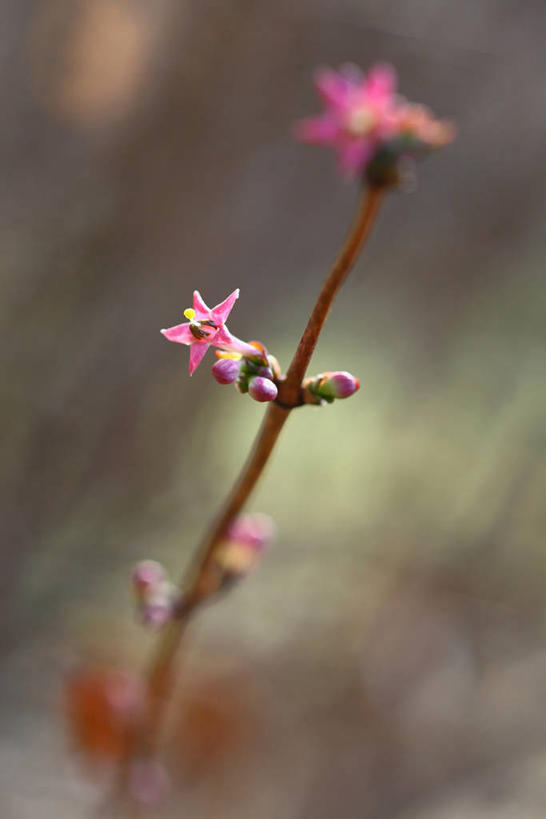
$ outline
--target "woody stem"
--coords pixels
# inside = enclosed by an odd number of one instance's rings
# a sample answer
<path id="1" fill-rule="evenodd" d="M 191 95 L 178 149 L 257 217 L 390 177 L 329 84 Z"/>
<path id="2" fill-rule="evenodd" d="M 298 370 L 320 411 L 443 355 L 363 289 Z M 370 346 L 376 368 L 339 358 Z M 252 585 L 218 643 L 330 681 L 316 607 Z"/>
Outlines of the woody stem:
<path id="1" fill-rule="evenodd" d="M 292 409 L 299 405 L 301 383 L 334 299 L 357 258 L 376 216 L 382 197 L 382 190 L 378 187 L 369 187 L 362 195 L 353 225 L 336 260 L 320 292 L 285 378 L 279 385 L 278 403 L 270 403 L 250 454 L 224 505 L 203 541 L 187 576 L 183 578 L 181 585 L 183 596 L 176 619 L 162 633 L 148 669 L 147 677 L 150 696 L 150 710 L 135 742 L 140 747 L 151 751 L 159 738 L 164 716 L 174 684 L 174 660 L 189 618 L 200 604 L 217 591 L 219 578 L 215 566 L 216 553 L 230 523 L 240 512 L 256 485 L 273 450 L 282 428 Z"/>

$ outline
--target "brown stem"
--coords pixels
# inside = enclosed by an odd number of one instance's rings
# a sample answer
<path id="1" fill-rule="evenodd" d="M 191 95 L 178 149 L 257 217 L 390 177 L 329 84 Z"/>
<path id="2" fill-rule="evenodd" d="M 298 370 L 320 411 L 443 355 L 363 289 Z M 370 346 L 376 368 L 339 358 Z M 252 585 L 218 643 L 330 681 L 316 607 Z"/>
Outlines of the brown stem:
<path id="1" fill-rule="evenodd" d="M 214 554 L 230 522 L 237 516 L 256 484 L 272 451 L 290 410 L 284 409 L 272 402 L 268 408 L 248 459 L 224 506 L 207 536 L 191 570 L 191 578 L 182 582 L 181 587 L 185 592 L 176 620 L 172 622 L 162 634 L 148 672 L 148 686 L 150 697 L 149 712 L 138 744 L 152 751 L 161 730 L 162 716 L 175 682 L 173 661 L 190 617 L 199 603 L 218 590 L 218 578 L 214 568 Z"/>
<path id="2" fill-rule="evenodd" d="M 331 306 L 336 295 L 353 265 L 372 225 L 382 198 L 382 188 L 372 187 L 362 196 L 353 226 L 321 290 L 291 363 L 285 380 L 279 389 L 279 400 L 285 405 L 294 405 L 297 401 L 301 384 Z"/>
<path id="3" fill-rule="evenodd" d="M 372 224 L 381 200 L 381 189 L 369 188 L 362 197 L 354 224 L 321 290 L 286 376 L 279 386 L 278 403 L 272 402 L 269 406 L 249 457 L 225 504 L 206 537 L 191 569 L 189 578 L 184 578 L 181 587 L 184 593 L 177 618 L 162 634 L 147 674 L 151 708 L 135 740 L 135 745 L 142 750 L 152 751 L 160 734 L 164 715 L 174 684 L 174 660 L 188 621 L 199 604 L 218 590 L 218 577 L 215 568 L 215 554 L 231 521 L 238 515 L 254 488 L 269 458 L 284 424 L 293 408 L 299 405 L 301 383 L 334 298 L 355 261 Z"/>

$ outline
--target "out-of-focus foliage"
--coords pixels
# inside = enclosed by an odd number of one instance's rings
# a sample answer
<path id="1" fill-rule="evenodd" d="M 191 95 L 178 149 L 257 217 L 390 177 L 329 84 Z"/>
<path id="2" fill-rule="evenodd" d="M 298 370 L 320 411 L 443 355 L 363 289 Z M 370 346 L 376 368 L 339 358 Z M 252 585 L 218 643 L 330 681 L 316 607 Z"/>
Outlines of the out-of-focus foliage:
<path id="1" fill-rule="evenodd" d="M 0 127 L 3 367 L 3 499 L 0 801 L 2 817 L 78 817 L 101 799 L 101 789 L 85 777 L 65 737 L 59 698 L 60 680 L 81 660 L 138 669 L 155 639 L 134 623 L 128 573 L 136 560 L 155 557 L 177 576 L 239 468 L 264 410 L 214 382 L 205 363 L 189 381 L 186 351 L 163 341 L 158 329 L 179 322 L 195 286 L 214 302 L 238 285 L 242 292 L 229 326 L 240 338 L 260 338 L 286 366 L 322 278 L 349 222 L 356 192 L 338 181 L 329 156 L 292 143 L 291 126 L 312 104 L 311 74 L 316 65 L 386 60 L 397 66 L 402 90 L 459 123 L 458 141 L 421 168 L 418 191 L 389 198 L 367 249 L 333 308 L 311 372 L 346 369 L 360 378 L 361 391 L 348 401 L 294 412 L 252 506 L 275 517 L 279 540 L 250 578 L 196 621 L 188 639 L 170 761 L 177 798 L 172 815 L 243 819 L 356 816 L 368 819 L 446 817 L 539 819 L 544 803 L 546 655 L 544 649 L 544 278 L 543 208 L 542 3 L 359 0 L 232 3 L 122 0 L 20 0 L 3 10 L 0 50 L 3 113 Z"/>

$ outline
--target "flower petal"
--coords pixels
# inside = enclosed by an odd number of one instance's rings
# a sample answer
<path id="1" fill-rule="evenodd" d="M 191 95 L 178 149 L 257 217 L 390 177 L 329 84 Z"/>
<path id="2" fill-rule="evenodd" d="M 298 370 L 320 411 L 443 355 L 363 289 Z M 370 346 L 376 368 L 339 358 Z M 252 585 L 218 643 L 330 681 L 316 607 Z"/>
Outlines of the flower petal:
<path id="1" fill-rule="evenodd" d="M 228 317 L 235 303 L 239 296 L 239 288 L 238 288 L 230 294 L 226 299 L 214 307 L 211 312 L 212 317 L 219 323 L 224 324 Z"/>
<path id="2" fill-rule="evenodd" d="M 195 342 L 190 349 L 189 368 L 189 372 L 190 376 L 191 376 L 200 363 L 209 348 L 210 344 L 201 342 Z"/>
<path id="3" fill-rule="evenodd" d="M 199 291 L 195 290 L 193 294 L 193 308 L 195 311 L 197 320 L 206 320 L 210 318 L 211 312 L 210 308 L 206 304 L 200 295 Z"/>
<path id="4" fill-rule="evenodd" d="M 354 176 L 361 172 L 365 164 L 371 156 L 373 150 L 373 146 L 369 140 L 360 140 L 348 143 L 340 147 L 338 157 L 341 170 L 344 175 L 349 178 Z"/>
<path id="5" fill-rule="evenodd" d="M 256 348 L 232 335 L 226 327 L 221 327 L 211 340 L 211 343 L 220 348 L 227 351 L 239 353 L 244 356 L 260 356 L 260 351 L 256 349 Z"/>
<path id="6" fill-rule="evenodd" d="M 353 84 L 352 79 L 339 72 L 326 68 L 318 71 L 315 76 L 315 84 L 319 93 L 325 104 L 329 107 L 337 108 L 344 107 L 352 90 Z"/>
<path id="7" fill-rule="evenodd" d="M 385 64 L 377 64 L 368 71 L 365 83 L 365 89 L 368 96 L 372 98 L 387 98 L 392 96 L 395 92 L 397 81 L 396 73 L 392 66 Z"/>
<path id="8" fill-rule="evenodd" d="M 338 137 L 340 132 L 340 128 L 338 122 L 332 117 L 328 115 L 323 115 L 319 116 L 303 119 L 296 123 L 295 128 L 295 134 L 296 138 L 303 142 L 315 144 L 330 145 L 334 143 Z"/>
<path id="9" fill-rule="evenodd" d="M 190 330 L 190 323 L 184 323 L 173 327 L 161 330 L 161 332 L 168 340 L 188 345 L 195 343 L 195 339 Z"/>

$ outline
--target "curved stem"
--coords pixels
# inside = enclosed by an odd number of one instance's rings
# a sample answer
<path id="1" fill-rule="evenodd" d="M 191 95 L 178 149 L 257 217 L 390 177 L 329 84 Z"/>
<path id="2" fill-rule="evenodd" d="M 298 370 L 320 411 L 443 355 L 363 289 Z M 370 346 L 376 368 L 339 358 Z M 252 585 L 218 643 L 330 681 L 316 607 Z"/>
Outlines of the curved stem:
<path id="1" fill-rule="evenodd" d="M 188 621 L 198 604 L 217 590 L 219 578 L 214 570 L 214 555 L 229 524 L 239 513 L 262 473 L 290 411 L 271 403 L 268 408 L 251 452 L 224 506 L 206 537 L 191 569 L 191 576 L 180 585 L 185 591 L 178 613 L 178 618 L 169 625 L 161 636 L 147 674 L 150 706 L 141 742 L 151 749 L 160 733 L 163 712 L 168 702 L 170 692 L 174 686 L 174 660 Z"/>
<path id="2" fill-rule="evenodd" d="M 321 290 L 291 363 L 285 380 L 279 389 L 279 398 L 285 405 L 292 405 L 296 403 L 302 381 L 333 301 L 353 265 L 373 223 L 383 195 L 382 187 L 371 187 L 362 196 L 353 226 Z"/>
<path id="3" fill-rule="evenodd" d="M 150 708 L 135 744 L 151 752 L 161 732 L 162 718 L 174 685 L 174 660 L 188 621 L 198 605 L 217 591 L 219 578 L 215 566 L 215 554 L 231 521 L 237 516 L 248 499 L 262 473 L 291 410 L 298 405 L 301 383 L 334 298 L 354 263 L 373 222 L 381 200 L 381 189 L 369 188 L 363 194 L 354 223 L 340 252 L 322 288 L 289 368 L 286 378 L 279 384 L 279 403 L 272 402 L 269 406 L 251 452 L 235 484 L 195 558 L 188 577 L 184 577 L 181 587 L 184 593 L 177 617 L 161 635 L 147 675 L 150 698 Z"/>

